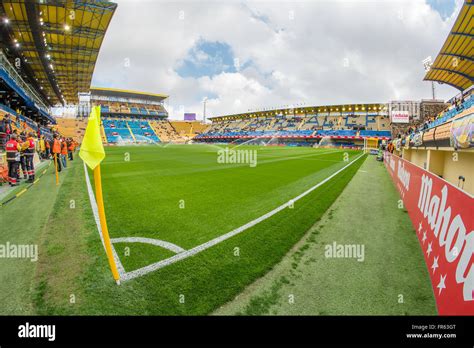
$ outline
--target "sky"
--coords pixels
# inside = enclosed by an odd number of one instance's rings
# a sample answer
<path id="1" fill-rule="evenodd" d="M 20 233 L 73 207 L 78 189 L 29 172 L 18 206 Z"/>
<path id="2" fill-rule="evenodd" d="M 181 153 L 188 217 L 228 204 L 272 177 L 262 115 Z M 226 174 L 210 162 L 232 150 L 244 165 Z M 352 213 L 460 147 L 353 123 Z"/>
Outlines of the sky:
<path id="1" fill-rule="evenodd" d="M 463 2 L 462 0 L 348 0 L 280 1 L 265 0 L 255 1 L 209 1 L 117 0 L 118 6 L 104 39 L 93 76 L 92 86 L 118 88 L 170 95 L 165 104 L 171 119 L 182 119 L 185 112 L 196 112 L 198 120 L 203 118 L 203 100 L 206 100 L 206 116 L 210 117 L 271 108 L 354 103 L 388 102 L 392 100 L 418 100 L 431 98 L 431 83 L 422 80 L 425 74 L 422 62 L 427 56 L 436 57 L 450 31 Z M 436 98 L 448 99 L 458 92 L 452 87 L 436 84 Z"/>

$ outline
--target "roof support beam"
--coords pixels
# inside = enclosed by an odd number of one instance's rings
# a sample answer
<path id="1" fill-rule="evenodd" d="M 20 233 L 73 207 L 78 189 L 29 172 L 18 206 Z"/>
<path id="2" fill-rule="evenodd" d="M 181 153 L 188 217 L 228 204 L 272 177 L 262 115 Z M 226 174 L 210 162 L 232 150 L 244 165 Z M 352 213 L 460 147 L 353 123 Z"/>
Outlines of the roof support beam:
<path id="1" fill-rule="evenodd" d="M 73 27 L 70 33 L 65 32 L 65 30 L 60 23 L 44 23 L 40 29 L 46 33 L 44 34 L 68 35 L 72 35 L 77 37 L 89 39 L 93 39 L 99 36 L 105 36 L 105 30 L 88 28 L 89 27 Z M 20 31 L 29 31 L 29 22 L 25 21 L 14 21 Z"/>
<path id="2" fill-rule="evenodd" d="M 88 12 L 97 13 L 104 14 L 102 13 L 109 12 L 114 12 L 117 6 L 117 4 L 116 3 L 108 2 L 99 2 L 93 3 L 85 1 L 76 0 L 74 4 L 74 9 L 78 9 L 87 8 Z"/>
<path id="3" fill-rule="evenodd" d="M 445 56 L 450 56 L 454 57 L 459 58 L 473 62 L 474 62 L 474 58 L 471 57 L 458 54 L 448 53 L 441 53 L 438 55 Z"/>
<path id="4" fill-rule="evenodd" d="M 72 46 L 61 44 L 50 44 L 48 51 L 50 53 L 63 53 L 61 54 L 72 52 L 70 53 L 78 54 L 86 56 L 89 56 L 94 54 L 98 54 L 99 50 L 98 48 L 89 48 L 82 46 Z M 36 51 L 36 47 L 35 47 L 34 43 L 22 43 L 23 51 Z"/>
<path id="5" fill-rule="evenodd" d="M 25 8 L 27 15 L 29 24 L 33 38 L 35 46 L 39 54 L 40 60 L 48 78 L 49 83 L 52 89 L 61 103 L 64 103 L 61 96 L 61 93 L 52 76 L 48 69 L 50 64 L 45 55 L 46 47 L 44 46 L 42 38 L 40 34 L 38 15 L 36 6 L 36 2 L 33 0 L 25 0 Z"/>
<path id="6" fill-rule="evenodd" d="M 474 77 L 468 75 L 460 72 L 458 71 L 453 70 L 444 68 L 433 68 L 432 66 L 431 70 L 442 71 L 444 71 L 450 73 L 456 74 L 468 79 L 472 82 L 474 82 Z"/>
<path id="7" fill-rule="evenodd" d="M 471 38 L 474 36 L 471 34 L 459 32 L 451 32 L 450 35 L 466 36 L 467 37 Z"/>

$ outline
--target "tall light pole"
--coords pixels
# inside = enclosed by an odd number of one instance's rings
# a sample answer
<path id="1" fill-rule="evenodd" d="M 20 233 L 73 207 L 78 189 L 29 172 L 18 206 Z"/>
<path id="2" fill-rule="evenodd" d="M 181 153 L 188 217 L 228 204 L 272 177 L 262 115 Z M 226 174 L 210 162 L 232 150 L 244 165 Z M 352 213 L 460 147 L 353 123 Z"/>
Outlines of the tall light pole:
<path id="1" fill-rule="evenodd" d="M 426 73 L 429 72 L 433 63 L 432 61 L 432 57 L 430 56 L 429 56 L 422 61 Z M 435 100 L 435 90 L 434 81 L 431 81 L 432 87 L 432 99 Z"/>
<path id="2" fill-rule="evenodd" d="M 206 123 L 206 105 L 208 98 L 206 97 L 204 97 L 203 102 L 203 122 Z"/>

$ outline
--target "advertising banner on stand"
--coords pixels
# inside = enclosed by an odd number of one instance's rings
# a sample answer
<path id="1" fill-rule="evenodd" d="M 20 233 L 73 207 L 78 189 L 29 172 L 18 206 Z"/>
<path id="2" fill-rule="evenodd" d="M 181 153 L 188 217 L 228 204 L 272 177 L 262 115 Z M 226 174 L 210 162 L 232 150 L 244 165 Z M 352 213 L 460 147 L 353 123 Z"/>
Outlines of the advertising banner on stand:
<path id="1" fill-rule="evenodd" d="M 391 114 L 391 122 L 394 123 L 409 123 L 409 112 L 407 111 L 392 111 Z"/>
<path id="2" fill-rule="evenodd" d="M 435 175 L 387 151 L 384 155 L 384 163 L 394 182 L 400 194 L 405 208 L 408 212 L 420 243 L 429 273 L 439 315 L 474 315 L 474 197 Z"/>

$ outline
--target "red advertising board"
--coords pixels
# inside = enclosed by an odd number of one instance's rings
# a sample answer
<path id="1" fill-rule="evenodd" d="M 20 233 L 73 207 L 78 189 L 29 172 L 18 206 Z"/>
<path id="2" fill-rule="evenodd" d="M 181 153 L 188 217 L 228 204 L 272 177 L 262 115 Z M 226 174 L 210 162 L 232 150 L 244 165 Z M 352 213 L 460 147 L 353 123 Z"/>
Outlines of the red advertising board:
<path id="1" fill-rule="evenodd" d="M 429 273 L 439 315 L 474 315 L 474 197 L 435 175 L 397 156 L 386 152 L 384 156 L 384 162 L 398 190 L 416 231 Z"/>

